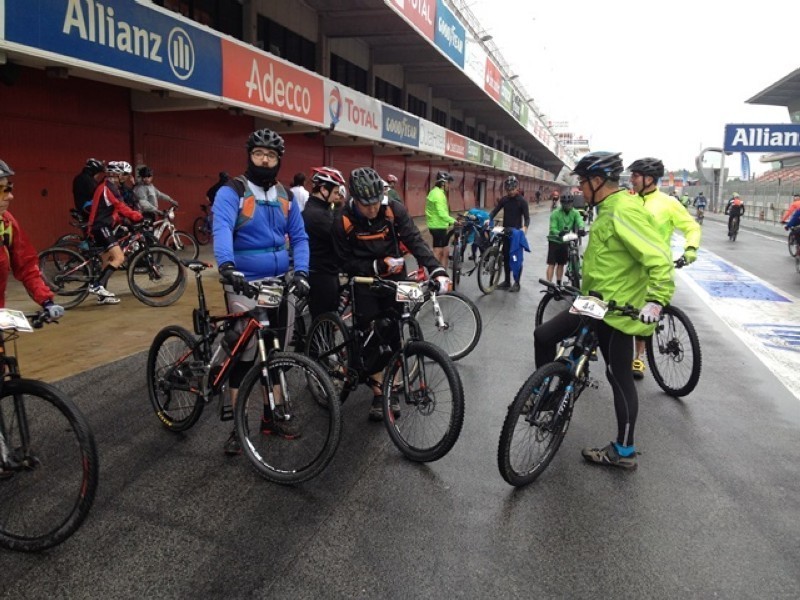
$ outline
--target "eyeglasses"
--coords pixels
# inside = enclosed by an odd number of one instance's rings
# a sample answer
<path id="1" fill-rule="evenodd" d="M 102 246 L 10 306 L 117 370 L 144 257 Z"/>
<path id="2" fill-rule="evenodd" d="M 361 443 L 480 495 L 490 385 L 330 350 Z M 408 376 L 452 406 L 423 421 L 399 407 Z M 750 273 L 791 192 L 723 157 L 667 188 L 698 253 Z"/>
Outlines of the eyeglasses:
<path id="1" fill-rule="evenodd" d="M 12 182 L 8 182 L 3 188 L 0 188 L 0 192 L 5 193 L 12 193 L 14 185 Z"/>
<path id="2" fill-rule="evenodd" d="M 255 150 L 251 152 L 251 155 L 254 159 L 261 160 L 277 161 L 279 157 L 277 153 L 273 151 Z"/>

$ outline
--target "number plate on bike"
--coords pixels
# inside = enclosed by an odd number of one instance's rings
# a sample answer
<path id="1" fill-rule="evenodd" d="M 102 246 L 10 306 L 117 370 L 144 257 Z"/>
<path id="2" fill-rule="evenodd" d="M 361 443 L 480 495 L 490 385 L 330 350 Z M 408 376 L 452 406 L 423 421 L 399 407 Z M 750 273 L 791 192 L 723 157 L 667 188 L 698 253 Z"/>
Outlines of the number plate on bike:
<path id="1" fill-rule="evenodd" d="M 504 230 L 504 227 L 502 226 L 496 226 L 492 228 L 492 233 L 497 234 L 502 234 Z"/>
<path id="2" fill-rule="evenodd" d="M 283 292 L 282 288 L 278 286 L 274 286 L 262 285 L 260 288 L 257 302 L 259 306 L 271 308 L 280 306 L 282 300 Z"/>
<path id="3" fill-rule="evenodd" d="M 425 299 L 419 283 L 415 282 L 401 282 L 397 284 L 396 295 L 396 302 L 403 302 L 420 303 Z"/>
<path id="4" fill-rule="evenodd" d="M 602 320 L 608 309 L 608 305 L 598 298 L 591 296 L 578 296 L 574 301 L 570 309 L 570 313 L 584 315 L 596 319 Z"/>

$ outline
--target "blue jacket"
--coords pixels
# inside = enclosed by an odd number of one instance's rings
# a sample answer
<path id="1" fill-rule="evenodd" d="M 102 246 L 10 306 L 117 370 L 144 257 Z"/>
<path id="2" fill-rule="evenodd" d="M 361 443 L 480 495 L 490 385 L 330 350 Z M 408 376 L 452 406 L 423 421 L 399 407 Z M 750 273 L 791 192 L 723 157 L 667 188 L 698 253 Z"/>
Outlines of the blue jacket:
<path id="1" fill-rule="evenodd" d="M 523 260 L 523 251 L 531 252 L 525 233 L 522 229 L 514 229 L 511 237 L 509 250 L 510 268 L 515 280 L 519 279 L 521 273 Z"/>
<path id="2" fill-rule="evenodd" d="M 800 210 L 796 210 L 787 222 L 785 227 L 787 230 L 793 227 L 800 225 Z"/>
<path id="3" fill-rule="evenodd" d="M 215 257 L 219 265 L 232 261 L 248 280 L 284 275 L 290 269 L 290 258 L 286 241 L 287 234 L 293 251 L 295 271 L 309 273 L 309 246 L 301 211 L 296 201 L 292 200 L 287 219 L 280 201 L 271 199 L 277 197 L 275 187 L 266 192 L 266 202 L 258 202 L 252 219 L 234 232 L 234 228 L 239 214 L 239 197 L 235 189 L 229 185 L 224 185 L 217 193 L 213 206 L 213 236 Z M 257 197 L 265 198 L 265 190 L 248 181 L 250 188 Z"/>

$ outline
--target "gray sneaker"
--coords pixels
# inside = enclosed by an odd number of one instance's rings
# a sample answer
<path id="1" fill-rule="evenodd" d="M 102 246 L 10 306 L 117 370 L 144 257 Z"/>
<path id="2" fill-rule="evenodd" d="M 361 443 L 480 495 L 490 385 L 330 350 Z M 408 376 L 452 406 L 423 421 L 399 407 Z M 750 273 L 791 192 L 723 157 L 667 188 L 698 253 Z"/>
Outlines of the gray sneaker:
<path id="1" fill-rule="evenodd" d="M 233 430 L 228 438 L 225 443 L 223 448 L 225 455 L 230 456 L 236 456 L 242 453 L 241 447 L 235 430 Z"/>
<path id="2" fill-rule="evenodd" d="M 508 291 L 513 292 L 519 292 L 520 290 L 520 283 L 517 281 L 515 281 Z"/>
<path id="3" fill-rule="evenodd" d="M 368 419 L 371 421 L 383 421 L 383 395 L 374 396 L 372 402 L 368 415 Z"/>
<path id="4" fill-rule="evenodd" d="M 637 456 L 635 453 L 629 457 L 623 457 L 619 455 L 613 442 L 601 449 L 595 448 L 586 448 L 582 450 L 582 456 L 589 462 L 605 466 L 613 466 L 625 469 L 636 469 L 637 465 Z"/>
<path id="5" fill-rule="evenodd" d="M 501 290 L 505 290 L 510 289 L 511 285 L 510 282 L 505 281 L 500 283 L 496 286 L 496 289 Z"/>

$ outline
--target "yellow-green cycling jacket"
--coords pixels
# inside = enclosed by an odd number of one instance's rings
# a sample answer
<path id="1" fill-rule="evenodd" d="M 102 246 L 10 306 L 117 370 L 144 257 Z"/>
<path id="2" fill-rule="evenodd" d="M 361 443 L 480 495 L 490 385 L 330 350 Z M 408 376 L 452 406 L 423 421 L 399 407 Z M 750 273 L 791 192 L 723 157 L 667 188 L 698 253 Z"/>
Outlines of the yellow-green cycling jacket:
<path id="1" fill-rule="evenodd" d="M 686 248 L 690 247 L 699 248 L 700 244 L 702 228 L 689 213 L 687 209 L 673 198 L 658 190 L 654 191 L 643 196 L 644 206 L 653 217 L 654 223 L 659 234 L 669 247 L 674 228 L 679 229 L 684 235 Z"/>
<path id="2" fill-rule="evenodd" d="M 673 264 L 668 246 L 656 230 L 652 217 L 642 204 L 641 197 L 630 195 L 625 189 L 611 194 L 597 206 L 597 217 L 592 227 L 587 247 L 584 255 L 582 293 L 586 295 L 591 291 L 600 292 L 605 301 L 613 300 L 620 304 L 630 304 L 639 309 L 648 301 L 655 301 L 663 305 L 668 304 L 674 291 Z M 654 331 L 655 324 L 646 324 L 615 312 L 608 312 L 604 319 L 607 324 L 629 335 L 648 336 Z"/>

